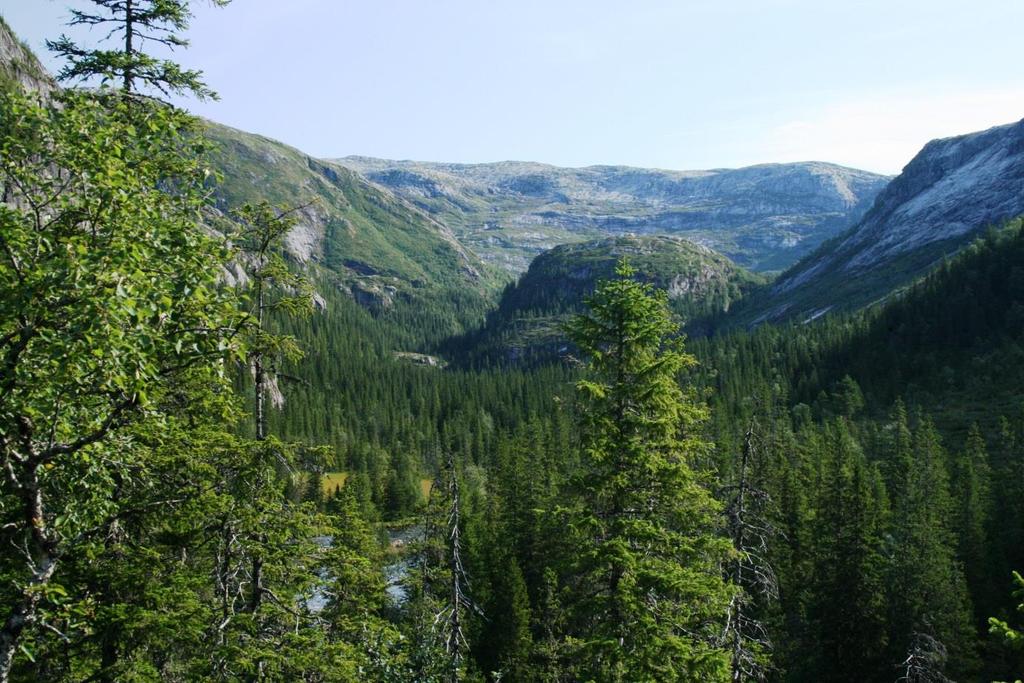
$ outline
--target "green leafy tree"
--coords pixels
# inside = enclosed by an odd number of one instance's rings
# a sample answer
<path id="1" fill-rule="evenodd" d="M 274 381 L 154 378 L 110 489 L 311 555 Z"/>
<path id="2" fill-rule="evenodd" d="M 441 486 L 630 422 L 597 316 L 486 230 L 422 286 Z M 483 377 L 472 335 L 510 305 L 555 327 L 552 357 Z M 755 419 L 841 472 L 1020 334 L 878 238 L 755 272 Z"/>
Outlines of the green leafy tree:
<path id="1" fill-rule="evenodd" d="M 0 633 L 0 680 L 6 680 L 23 631 L 42 622 L 39 613 L 61 559 L 79 540 L 97 532 L 118 512 L 111 496 L 125 464 L 110 456 L 111 443 L 124 427 L 138 421 L 159 419 L 174 379 L 187 373 L 204 373 L 207 382 L 220 383 L 224 359 L 234 345 L 237 318 L 233 303 L 216 286 L 227 256 L 223 245 L 203 231 L 196 221 L 206 196 L 206 173 L 199 160 L 205 150 L 193 118 L 160 105 L 132 104 L 114 99 L 101 104 L 88 94 L 58 94 L 59 106 L 43 106 L 17 93 L 0 94 L 0 284 L 0 356 L 0 454 L 6 479 L 2 496 L 5 540 L 24 551 L 20 557 L 3 562 L 5 623 Z"/>
<path id="2" fill-rule="evenodd" d="M 720 575 L 720 564 L 728 554 L 728 541 L 714 535 L 719 509 L 691 463 L 709 448 L 699 431 L 707 410 L 679 387 L 678 374 L 696 363 L 694 357 L 684 352 L 664 294 L 632 279 L 635 273 L 626 263 L 618 265 L 615 280 L 601 283 L 588 302 L 589 312 L 575 319 L 569 328 L 572 339 L 589 360 L 588 377 L 578 383 L 583 472 L 579 482 L 580 502 L 566 511 L 570 531 L 569 628 L 578 650 L 580 677 L 604 681 L 673 680 L 717 680 L 727 677 L 727 655 L 716 643 L 730 594 Z"/>
<path id="3" fill-rule="evenodd" d="M 990 633 L 1004 643 L 1007 648 L 1019 655 L 1024 652 L 1024 632 L 1011 626 L 1008 622 L 993 617 L 989 619 Z M 1012 575 L 1016 588 L 1013 595 L 1023 601 L 1016 607 L 1019 613 L 1024 614 L 1024 578 L 1016 570 Z M 1021 683 L 1019 678 L 1016 683 Z M 1023 664 L 1019 660 L 1017 664 Z"/>

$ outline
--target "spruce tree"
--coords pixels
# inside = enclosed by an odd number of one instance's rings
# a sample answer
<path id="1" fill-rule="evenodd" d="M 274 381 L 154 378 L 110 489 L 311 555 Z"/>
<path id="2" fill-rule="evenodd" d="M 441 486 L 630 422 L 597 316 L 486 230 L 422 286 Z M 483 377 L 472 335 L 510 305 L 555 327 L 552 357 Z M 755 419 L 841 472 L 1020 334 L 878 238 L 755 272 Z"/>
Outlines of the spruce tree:
<path id="1" fill-rule="evenodd" d="M 815 528 L 815 564 L 809 612 L 814 641 L 811 650 L 815 654 L 808 680 L 829 681 L 864 681 L 879 680 L 892 669 L 885 660 L 885 604 L 882 544 L 885 521 L 885 501 L 880 478 L 867 461 L 844 421 L 840 419 L 828 426 L 824 442 L 824 469 Z"/>
<path id="2" fill-rule="evenodd" d="M 247 333 L 247 350 L 255 387 L 255 434 L 258 441 L 267 438 L 266 400 L 272 391 L 278 406 L 284 402 L 277 382 L 282 375 L 281 366 L 285 360 L 296 360 L 302 356 L 301 349 L 293 336 L 271 332 L 271 316 L 309 317 L 314 308 L 312 287 L 305 277 L 291 270 L 280 252 L 286 235 L 295 225 L 298 208 L 288 209 L 274 207 L 265 202 L 244 205 L 233 213 L 240 227 L 237 233 L 242 267 L 246 275 L 246 313 L 243 328 Z"/>
<path id="3" fill-rule="evenodd" d="M 958 557 L 963 566 L 971 596 L 982 614 L 986 614 L 994 606 L 996 597 L 991 592 L 992 579 L 988 530 L 992 515 L 991 482 L 991 473 L 986 446 L 977 423 L 971 426 L 965 446 L 956 456 L 952 464 L 950 481 L 954 513 L 954 528 L 958 541 Z"/>
<path id="4" fill-rule="evenodd" d="M 723 680 L 727 675 L 728 656 L 717 643 L 729 594 L 719 572 L 729 542 L 715 535 L 718 507 L 690 463 L 709 448 L 699 432 L 707 411 L 677 383 L 680 372 L 695 365 L 694 357 L 684 352 L 664 294 L 634 280 L 634 269 L 620 262 L 614 280 L 602 282 L 587 302 L 590 311 L 576 318 L 568 328 L 574 342 L 589 360 L 587 377 L 577 384 L 583 474 L 578 481 L 579 502 L 567 512 L 570 534 L 569 601 L 566 606 L 581 679 L 613 681 L 674 680 Z"/>
<path id="5" fill-rule="evenodd" d="M 951 528 L 954 506 L 950 496 L 945 454 L 931 420 L 922 419 L 914 432 L 910 468 L 894 502 L 892 559 L 888 584 L 890 590 L 892 662 L 900 662 L 922 637 L 934 641 L 949 653 L 951 671 L 960 674 L 969 673 L 974 664 L 975 636 L 971 625 L 969 600 L 962 569 L 956 558 L 956 539 Z"/>
<path id="6" fill-rule="evenodd" d="M 48 48 L 68 61 L 58 75 L 60 80 L 85 81 L 98 76 L 105 82 L 116 81 L 123 93 L 137 93 L 140 87 L 154 88 L 164 95 L 189 93 L 200 99 L 216 99 L 217 95 L 203 83 L 199 71 L 184 69 L 172 60 L 158 58 L 144 51 L 145 45 L 161 45 L 171 50 L 187 47 L 189 42 L 180 36 L 188 27 L 191 16 L 188 0 L 90 0 L 95 7 L 91 12 L 72 8 L 70 25 L 81 25 L 108 31 L 107 38 L 117 37 L 121 44 L 112 49 L 88 49 L 63 34 L 57 41 L 47 41 Z M 210 0 L 214 5 L 225 6 L 231 0 Z"/>

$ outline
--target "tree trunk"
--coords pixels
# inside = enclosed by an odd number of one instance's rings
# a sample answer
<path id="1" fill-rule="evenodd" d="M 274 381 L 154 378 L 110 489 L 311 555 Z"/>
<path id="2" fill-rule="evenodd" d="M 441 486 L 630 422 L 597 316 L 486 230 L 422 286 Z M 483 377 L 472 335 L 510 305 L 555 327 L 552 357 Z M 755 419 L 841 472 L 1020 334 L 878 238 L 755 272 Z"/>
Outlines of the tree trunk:
<path id="1" fill-rule="evenodd" d="M 262 570 L 263 566 L 263 561 L 261 555 L 255 555 L 252 560 L 252 578 L 253 586 L 248 607 L 250 613 L 255 614 L 260 608 L 264 591 Z"/>
<path id="2" fill-rule="evenodd" d="M 254 359 L 254 366 L 256 401 L 256 438 L 261 441 L 266 439 L 265 407 L 267 379 L 264 364 L 264 354 L 262 348 L 257 347 Z M 262 277 L 257 282 L 257 325 L 260 335 L 262 335 L 264 324 L 264 291 Z M 259 344 L 264 343 L 261 338 Z"/>
<path id="3" fill-rule="evenodd" d="M 452 498 L 452 507 L 450 517 L 450 528 L 451 550 L 450 562 L 451 580 L 451 600 L 452 606 L 450 642 L 450 683 L 459 683 L 459 672 L 461 661 L 461 616 L 460 611 L 463 600 L 460 582 L 460 575 L 462 571 L 460 552 L 460 523 L 459 494 L 457 477 L 455 471 L 453 457 L 449 453 L 449 465 L 451 480 L 450 487 Z"/>
<path id="4" fill-rule="evenodd" d="M 123 80 L 123 88 L 125 92 L 133 92 L 133 87 L 134 75 L 132 70 L 131 61 L 134 50 L 133 46 L 134 30 L 134 23 L 133 0 L 125 0 L 125 53 L 128 64 L 125 68 Z"/>
<path id="5" fill-rule="evenodd" d="M 13 661 L 13 657 L 23 630 L 35 619 L 35 614 L 40 595 L 37 587 L 48 583 L 56 567 L 56 557 L 47 557 L 35 570 L 27 587 L 21 592 L 18 602 L 11 611 L 0 633 L 0 683 L 8 683 Z"/>
<path id="6" fill-rule="evenodd" d="M 0 631 L 0 683 L 8 683 L 15 653 L 24 629 L 35 620 L 42 587 L 48 584 L 56 568 L 58 559 L 57 542 L 46 525 L 38 476 L 38 464 L 32 456 L 28 456 L 24 480 L 17 483 L 18 494 L 22 501 L 23 513 L 29 534 L 28 545 L 32 555 L 32 572 L 28 582 L 21 591 Z"/>
<path id="7" fill-rule="evenodd" d="M 744 523 L 746 514 L 745 503 L 747 467 L 752 444 L 752 430 L 748 429 L 745 436 L 741 457 L 737 498 L 734 518 L 733 545 L 742 554 L 734 560 L 734 582 L 741 590 L 745 590 L 744 561 L 742 555 L 746 550 Z M 733 599 L 730 608 L 732 612 L 730 616 L 733 626 L 732 680 L 736 683 L 741 683 L 744 677 L 743 672 L 744 641 L 742 628 L 743 608 L 742 601 L 738 596 Z"/>

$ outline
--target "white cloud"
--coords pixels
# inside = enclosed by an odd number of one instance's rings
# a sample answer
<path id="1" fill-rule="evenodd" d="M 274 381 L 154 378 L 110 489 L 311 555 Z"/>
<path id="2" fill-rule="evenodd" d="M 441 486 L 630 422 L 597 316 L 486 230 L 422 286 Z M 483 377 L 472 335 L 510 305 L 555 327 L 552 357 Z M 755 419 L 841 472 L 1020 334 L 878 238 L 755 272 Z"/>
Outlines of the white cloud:
<path id="1" fill-rule="evenodd" d="M 977 131 L 1024 118 L 1024 86 L 937 93 L 890 92 L 830 103 L 800 119 L 788 122 L 770 130 L 757 156 L 765 160 L 786 161 L 821 160 L 886 173 L 898 173 L 929 140 Z"/>

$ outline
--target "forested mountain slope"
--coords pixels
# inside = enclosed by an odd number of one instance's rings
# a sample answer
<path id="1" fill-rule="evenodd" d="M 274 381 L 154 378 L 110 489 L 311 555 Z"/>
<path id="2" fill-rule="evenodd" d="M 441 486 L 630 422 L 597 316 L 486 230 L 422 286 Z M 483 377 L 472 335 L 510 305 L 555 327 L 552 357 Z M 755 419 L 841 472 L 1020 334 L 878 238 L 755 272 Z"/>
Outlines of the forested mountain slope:
<path id="1" fill-rule="evenodd" d="M 207 134 L 216 144 L 210 158 L 221 177 L 215 188 L 218 206 L 227 212 L 249 201 L 263 199 L 287 208 L 300 206 L 298 223 L 285 238 L 285 249 L 295 263 L 324 273 L 332 286 L 340 287 L 359 304 L 381 314 L 396 310 L 436 311 L 443 316 L 460 318 L 463 323 L 480 316 L 501 279 L 458 241 L 447 227 L 384 188 L 368 183 L 360 175 L 333 163 L 321 161 L 276 141 L 207 121 Z"/>
<path id="2" fill-rule="evenodd" d="M 1006 599 L 1011 571 L 1024 563 L 1024 515 L 1019 494 L 1024 483 L 1024 401 L 1019 390 L 1024 377 L 1024 223 L 1018 220 L 977 240 L 924 279 L 875 308 L 822 318 L 806 325 L 797 321 L 722 334 L 690 343 L 702 363 L 694 378 L 710 395 L 721 471 L 736 476 L 736 453 L 744 452 L 752 432 L 758 455 L 776 464 L 762 464 L 778 525 L 788 539 L 779 558 L 783 636 L 775 660 L 789 671 L 780 680 L 853 680 L 830 672 L 836 660 L 857 666 L 859 680 L 889 680 L 888 671 L 920 648 L 934 647 L 916 640 L 915 631 L 938 640 L 943 654 L 934 663 L 961 680 L 1005 680 L 1023 669 L 1024 660 L 986 636 L 990 614 L 1010 615 Z M 831 543 L 830 534 L 854 533 L 863 545 L 856 553 L 848 543 Z M 847 574 L 829 562 L 835 551 L 855 565 Z M 844 459 L 853 478 L 837 486 L 839 469 L 829 469 Z M 831 629 L 846 630 L 846 636 L 831 638 Z M 842 495 L 842 512 L 830 513 Z M 850 604 L 850 610 L 835 610 L 835 604 Z"/>
<path id="3" fill-rule="evenodd" d="M 763 271 L 781 270 L 861 217 L 889 177 L 821 162 L 760 165 L 737 169 L 675 171 L 614 166 L 563 168 L 531 162 L 504 162 L 485 164 L 453 164 L 346 157 L 337 161 L 405 197 L 450 225 L 460 238 L 485 259 L 515 272 L 523 272 L 533 256 L 558 244 L 632 233 L 677 235 L 711 247 L 746 267 Z"/>
<path id="4" fill-rule="evenodd" d="M 868 316 L 863 328 L 818 363 L 818 372 L 823 384 L 849 374 L 875 402 L 884 402 L 902 396 L 939 413 L 954 426 L 965 430 L 971 420 L 991 424 L 997 415 L 1016 416 L 1022 409 L 1020 389 L 1024 381 L 1024 225 L 1019 218 L 1005 228 L 976 241 L 876 313 Z"/>
<path id="5" fill-rule="evenodd" d="M 848 376 L 858 383 L 868 403 L 883 412 L 897 397 L 942 416 L 941 423 L 961 435 L 975 419 L 992 427 L 999 416 L 1015 416 L 1024 408 L 1019 388 L 1024 381 L 1024 233 L 1021 218 L 1002 229 L 988 232 L 929 274 L 878 307 L 844 315 L 826 316 L 808 325 L 795 321 L 782 325 L 767 325 L 748 332 L 733 332 L 694 342 L 707 363 L 716 368 L 717 400 L 735 406 L 761 379 L 784 383 L 793 401 L 812 404 Z"/>
<path id="6" fill-rule="evenodd" d="M 979 132 L 933 141 L 927 144 L 877 198 L 873 207 L 855 227 L 828 243 L 782 275 L 766 292 L 750 301 L 742 317 L 749 322 L 815 316 L 829 310 L 853 308 L 869 304 L 926 272 L 946 255 L 954 253 L 982 229 L 999 224 L 1024 213 L 1024 121 Z"/>
<path id="7" fill-rule="evenodd" d="M 708 248 L 681 238 L 665 236 L 616 237 L 558 246 L 536 257 L 517 283 L 507 286 L 496 309 L 490 313 L 483 328 L 451 344 L 451 354 L 464 360 L 513 361 L 551 359 L 567 348 L 562 326 L 574 315 L 584 310 L 586 297 L 592 293 L 599 282 L 614 277 L 616 264 L 626 258 L 636 270 L 639 279 L 666 291 L 672 309 L 683 320 L 722 313 L 765 279 L 741 267 Z"/>

